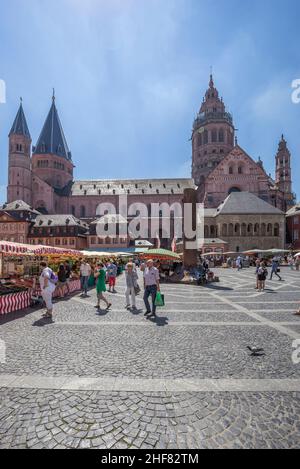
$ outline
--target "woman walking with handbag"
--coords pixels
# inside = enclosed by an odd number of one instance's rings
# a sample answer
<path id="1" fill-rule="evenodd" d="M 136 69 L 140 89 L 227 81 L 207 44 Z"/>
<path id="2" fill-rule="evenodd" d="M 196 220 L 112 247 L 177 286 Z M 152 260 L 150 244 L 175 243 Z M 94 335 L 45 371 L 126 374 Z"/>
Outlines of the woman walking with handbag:
<path id="1" fill-rule="evenodd" d="M 132 309 L 136 310 L 136 291 L 138 290 L 138 286 L 137 282 L 138 278 L 138 275 L 134 266 L 132 262 L 127 263 L 127 270 L 125 271 L 126 285 L 126 290 L 125 294 L 126 298 L 126 304 L 125 308 L 130 310 L 131 306 L 130 302 L 130 298 L 131 296 Z"/>

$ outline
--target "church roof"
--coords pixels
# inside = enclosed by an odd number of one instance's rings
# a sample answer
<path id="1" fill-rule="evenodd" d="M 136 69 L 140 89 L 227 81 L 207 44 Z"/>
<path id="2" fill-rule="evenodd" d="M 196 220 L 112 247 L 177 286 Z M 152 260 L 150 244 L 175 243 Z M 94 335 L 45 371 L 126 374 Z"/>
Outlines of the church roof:
<path id="1" fill-rule="evenodd" d="M 287 217 L 291 217 L 295 215 L 300 215 L 300 204 L 298 204 L 288 210 L 287 215 Z"/>
<path id="2" fill-rule="evenodd" d="M 37 214 L 39 214 L 39 212 L 35 210 L 30 206 L 28 204 L 21 200 L 17 200 L 10 203 L 6 204 L 5 204 L 1 207 L 0 208 L 1 210 L 5 210 L 6 212 L 13 211 L 26 211 L 31 212 Z"/>
<path id="3" fill-rule="evenodd" d="M 62 126 L 59 117 L 55 103 L 55 97 L 53 96 L 52 100 L 52 104 L 37 143 L 33 150 L 33 154 L 54 154 L 62 157 L 68 160 L 72 159 L 71 153 L 69 150 Z"/>
<path id="4" fill-rule="evenodd" d="M 87 196 L 100 195 L 153 195 L 158 194 L 162 195 L 183 194 L 184 190 L 188 188 L 195 188 L 194 179 L 137 179 L 123 180 L 119 180 L 97 180 L 75 181 L 72 187 L 72 196 L 87 195 Z"/>
<path id="5" fill-rule="evenodd" d="M 230 194 L 222 204 L 218 208 L 218 214 L 254 214 L 259 215 L 266 214 L 264 215 L 271 214 L 278 215 L 283 213 L 282 211 L 251 193 L 247 192 L 235 192 Z"/>
<path id="6" fill-rule="evenodd" d="M 75 216 L 71 215 L 38 215 L 35 220 L 34 227 L 43 227 L 66 226 L 78 226 L 83 228 L 88 229 L 88 224 L 78 219 Z"/>
<path id="7" fill-rule="evenodd" d="M 16 116 L 12 127 L 10 131 L 9 136 L 10 136 L 14 134 L 21 135 L 27 137 L 28 139 L 32 139 L 31 138 L 27 123 L 22 104 L 22 102 L 21 102 Z"/>

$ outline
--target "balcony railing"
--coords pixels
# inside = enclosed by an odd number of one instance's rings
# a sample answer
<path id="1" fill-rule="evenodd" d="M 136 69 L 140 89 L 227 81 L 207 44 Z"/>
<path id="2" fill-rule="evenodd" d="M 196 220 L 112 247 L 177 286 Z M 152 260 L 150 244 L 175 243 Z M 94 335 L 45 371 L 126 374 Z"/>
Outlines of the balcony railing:
<path id="1" fill-rule="evenodd" d="M 233 119 L 231 114 L 227 112 L 210 112 L 208 113 L 199 114 L 194 122 L 194 129 L 195 129 L 206 124 L 211 122 L 224 121 L 228 122 L 231 125 L 233 125 Z"/>

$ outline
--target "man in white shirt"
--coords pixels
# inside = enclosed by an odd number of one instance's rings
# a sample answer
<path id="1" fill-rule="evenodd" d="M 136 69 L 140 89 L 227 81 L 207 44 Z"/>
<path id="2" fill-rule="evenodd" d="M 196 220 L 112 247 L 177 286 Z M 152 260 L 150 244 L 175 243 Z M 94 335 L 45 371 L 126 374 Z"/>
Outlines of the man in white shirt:
<path id="1" fill-rule="evenodd" d="M 86 297 L 87 295 L 88 288 L 88 284 L 89 278 L 91 274 L 91 266 L 85 261 L 87 260 L 83 260 L 81 264 L 80 271 L 81 287 L 82 291 L 82 295 Z"/>
<path id="2" fill-rule="evenodd" d="M 144 315 L 148 318 L 156 318 L 156 310 L 155 301 L 157 292 L 160 291 L 159 276 L 159 272 L 157 268 L 153 264 L 153 260 L 147 260 L 147 266 L 144 271 L 144 287 L 145 291 L 144 296 L 144 301 L 146 309 L 146 313 Z M 149 299 L 150 294 L 152 299 L 152 312 L 150 306 Z"/>

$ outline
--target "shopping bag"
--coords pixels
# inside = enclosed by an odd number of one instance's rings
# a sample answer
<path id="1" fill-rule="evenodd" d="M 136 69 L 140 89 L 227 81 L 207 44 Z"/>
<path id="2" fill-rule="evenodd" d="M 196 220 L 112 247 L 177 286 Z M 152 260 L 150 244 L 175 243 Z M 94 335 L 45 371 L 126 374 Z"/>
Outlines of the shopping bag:
<path id="1" fill-rule="evenodd" d="M 157 292 L 155 302 L 155 306 L 160 307 L 161 307 L 165 306 L 164 295 L 160 293 L 162 292 Z"/>

